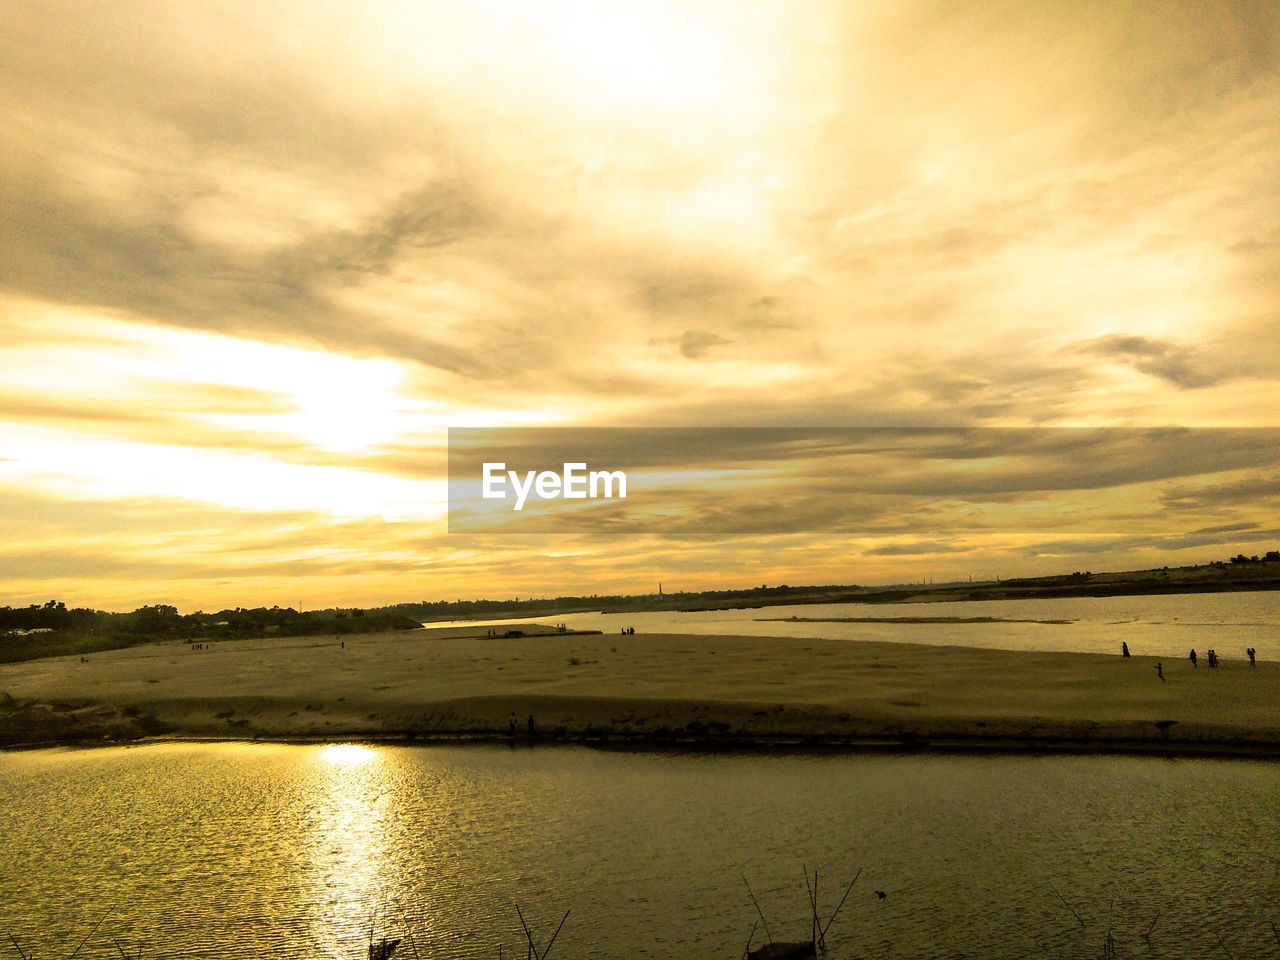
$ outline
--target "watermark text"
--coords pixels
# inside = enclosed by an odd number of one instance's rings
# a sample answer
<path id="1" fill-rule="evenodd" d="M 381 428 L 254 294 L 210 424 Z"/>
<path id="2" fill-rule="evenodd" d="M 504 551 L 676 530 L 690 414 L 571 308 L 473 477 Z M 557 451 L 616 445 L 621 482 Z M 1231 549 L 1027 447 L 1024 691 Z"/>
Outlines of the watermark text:
<path id="1" fill-rule="evenodd" d="M 522 511 L 531 493 L 541 500 L 574 499 L 625 499 L 627 495 L 627 478 L 624 471 L 588 470 L 586 462 L 565 462 L 560 473 L 550 470 L 521 472 L 507 469 L 505 462 L 483 462 L 482 495 L 484 499 L 506 500 L 508 483 L 515 496 L 514 511 Z"/>

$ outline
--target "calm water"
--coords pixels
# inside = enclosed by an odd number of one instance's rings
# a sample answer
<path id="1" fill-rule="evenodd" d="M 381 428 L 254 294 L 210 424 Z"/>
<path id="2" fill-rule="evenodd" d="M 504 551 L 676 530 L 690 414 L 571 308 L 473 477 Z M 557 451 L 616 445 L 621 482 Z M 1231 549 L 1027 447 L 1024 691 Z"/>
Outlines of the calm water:
<path id="1" fill-rule="evenodd" d="M 561 621 L 576 629 L 597 629 L 616 634 L 622 626 L 634 626 L 638 632 L 660 632 L 835 638 L 959 645 L 1022 650 L 1116 653 L 1125 640 L 1134 654 L 1184 657 L 1193 646 L 1202 652 L 1211 646 L 1226 658 L 1244 658 L 1246 648 L 1253 646 L 1263 658 L 1280 656 L 1280 591 L 1259 592 L 1156 596 L 958 602 L 952 603 L 787 605 L 752 609 L 681 613 L 672 611 L 616 614 L 588 613 L 535 618 L 538 622 Z M 1066 624 L 1040 623 L 922 624 L 890 623 L 785 623 L 763 619 L 793 617 L 993 617 L 1015 620 L 1069 620 Z M 499 620 L 485 623 L 519 623 L 523 620 Z"/>
<path id="2" fill-rule="evenodd" d="M 1097 958 L 1110 928 L 1121 956 L 1164 958 L 1224 956 L 1219 938 L 1235 958 L 1276 955 L 1269 922 L 1280 917 L 1280 765 L 1255 761 L 1053 756 L 708 756 L 604 753 L 581 748 L 182 745 L 0 754 L 0 935 L 12 931 L 41 957 L 64 956 L 107 908 L 115 909 L 81 956 L 117 957 L 110 936 L 150 958 L 363 958 L 369 925 L 393 934 L 407 916 L 423 958 L 524 957 L 515 903 L 545 938 L 566 908 L 573 909 L 553 958 L 739 958 L 755 916 L 739 874 L 750 879 L 777 939 L 808 929 L 802 862 L 820 867 L 825 911 L 859 866 L 864 873 L 831 933 L 833 958 Z M 1149 947 L 1138 937 L 1158 915 Z M 1079 925 L 1056 895 L 1061 894 L 1085 921 Z"/>

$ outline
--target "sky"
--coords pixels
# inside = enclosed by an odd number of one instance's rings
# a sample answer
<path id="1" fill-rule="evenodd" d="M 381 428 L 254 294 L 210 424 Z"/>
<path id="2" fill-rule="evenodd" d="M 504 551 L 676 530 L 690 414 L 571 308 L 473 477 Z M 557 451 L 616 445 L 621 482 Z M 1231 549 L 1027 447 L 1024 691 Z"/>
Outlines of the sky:
<path id="1" fill-rule="evenodd" d="M 970 426 L 1008 428 L 1272 428 L 1280 425 L 1280 8 L 1269 2 L 554 2 L 12 2 L 0 40 L 0 605 L 51 599 L 117 610 L 157 601 L 182 607 L 374 605 L 405 600 L 630 592 L 784 583 L 877 583 L 1196 562 L 1276 547 L 1280 454 L 1268 434 L 1197 433 L 1190 445 L 1123 431 L 1074 451 L 1015 430 L 982 458 L 981 481 L 955 474 L 971 454 L 865 474 L 837 457 L 788 480 L 778 451 L 759 453 L 750 498 L 736 495 L 713 456 L 672 443 L 670 469 L 701 470 L 700 508 L 733 515 L 717 538 L 652 529 L 630 536 L 487 537 L 447 532 L 448 427 Z"/>

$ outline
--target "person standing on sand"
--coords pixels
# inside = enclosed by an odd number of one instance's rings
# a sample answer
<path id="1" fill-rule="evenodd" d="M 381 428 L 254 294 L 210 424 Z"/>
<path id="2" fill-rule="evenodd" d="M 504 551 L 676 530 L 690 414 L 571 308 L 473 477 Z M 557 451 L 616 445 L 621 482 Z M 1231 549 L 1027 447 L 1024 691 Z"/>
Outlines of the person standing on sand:
<path id="1" fill-rule="evenodd" d="M 1250 667 L 1256 667 L 1256 648 L 1250 647 L 1246 650 L 1250 663 Z"/>
<path id="2" fill-rule="evenodd" d="M 1218 660 L 1216 652 L 1213 648 L 1210 648 L 1207 653 L 1208 663 L 1209 666 L 1212 670 L 1218 666 Z"/>
<path id="3" fill-rule="evenodd" d="M 1155 666 L 1156 671 L 1159 678 L 1161 682 L 1165 682 L 1165 678 L 1163 674 L 1163 668 L 1161 662 L 1157 662 Z"/>
<path id="4" fill-rule="evenodd" d="M 1189 655 L 1189 659 L 1193 668 L 1197 667 L 1198 663 L 1198 659 L 1196 651 L 1194 648 L 1192 648 Z"/>
<path id="5" fill-rule="evenodd" d="M 1130 652 L 1126 642 L 1122 642 L 1122 658 L 1130 658 Z"/>
<path id="6" fill-rule="evenodd" d="M 510 713 L 509 722 L 509 734 L 512 739 L 516 738 L 518 722 L 514 711 Z"/>

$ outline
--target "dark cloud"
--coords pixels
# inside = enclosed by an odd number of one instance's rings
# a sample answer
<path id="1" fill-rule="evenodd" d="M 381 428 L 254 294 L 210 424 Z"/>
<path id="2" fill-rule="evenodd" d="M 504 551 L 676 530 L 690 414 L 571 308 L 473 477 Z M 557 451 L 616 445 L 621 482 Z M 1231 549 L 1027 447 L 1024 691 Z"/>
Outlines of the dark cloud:
<path id="1" fill-rule="evenodd" d="M 1228 372 L 1207 370 L 1194 349 L 1166 341 L 1141 336 L 1116 334 L 1102 337 L 1081 344 L 1079 349 L 1087 353 L 1121 360 L 1141 372 L 1167 381 L 1182 389 L 1196 389 L 1215 385 L 1231 378 Z"/>
<path id="2" fill-rule="evenodd" d="M 653 338 L 648 341 L 651 346 L 674 346 L 684 358 L 695 360 L 708 360 L 713 348 L 730 345 L 733 341 L 710 331 L 700 330 L 685 330 L 679 337 Z"/>
<path id="3" fill-rule="evenodd" d="M 1258 472 L 1226 482 L 1193 485 L 1181 484 L 1166 492 L 1163 499 L 1169 505 L 1182 508 L 1191 507 L 1213 507 L 1236 506 L 1252 508 L 1260 504 L 1280 499 L 1280 474 L 1272 472 Z"/>
<path id="4" fill-rule="evenodd" d="M 803 466 L 809 478 L 846 478 L 863 489 L 891 491 L 902 470 L 908 478 L 934 473 L 938 491 L 1046 489 L 1083 489 L 1160 479 L 1195 476 L 1280 462 L 1280 428 L 1000 428 L 943 426 L 867 427 L 725 427 L 570 428 L 481 428 L 450 431 L 450 444 L 461 470 L 486 460 L 523 457 L 531 466 L 580 459 L 617 468 L 667 470 L 752 468 L 782 470 Z M 975 478 L 971 480 L 943 473 L 957 463 Z M 904 486 L 897 492 L 935 492 Z M 985 461 L 988 473 L 976 468 Z"/>
<path id="5" fill-rule="evenodd" d="M 283 250 L 249 254 L 199 239 L 184 228 L 185 206 L 166 200 L 145 219 L 113 204 L 95 205 L 36 174 L 30 178 L 0 169 L 14 193 L 0 211 L 0 243 L 13 252 L 0 265 L 0 290 L 53 301 L 107 309 L 203 329 L 314 342 L 405 357 L 450 371 L 473 373 L 483 370 L 482 354 L 438 339 L 426 328 L 409 332 L 388 327 L 369 316 L 360 317 L 336 304 L 331 292 L 359 276 L 386 275 L 395 259 L 455 242 L 463 235 L 480 228 L 482 216 L 461 184 L 430 184 L 401 197 L 362 231 L 315 231 Z"/>
<path id="6" fill-rule="evenodd" d="M 893 543 L 869 549 L 864 552 L 869 556 L 908 556 L 965 553 L 972 551 L 973 547 L 942 542 L 906 542 L 902 543 Z"/>
<path id="7" fill-rule="evenodd" d="M 678 342 L 681 353 L 687 358 L 700 360 L 706 359 L 712 348 L 731 344 L 733 341 L 714 333 L 698 330 L 686 330 L 680 337 Z"/>
<path id="8" fill-rule="evenodd" d="M 1131 551 L 1148 551 L 1165 552 L 1208 547 L 1239 549 L 1247 546 L 1273 543 L 1280 539 L 1280 528 L 1250 528 L 1237 531 L 1208 528 L 1183 533 L 1089 537 L 1034 542 L 1018 550 L 1025 555 L 1045 554 L 1065 556 L 1110 555 L 1119 556 Z"/>

